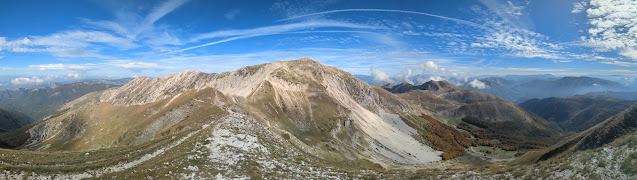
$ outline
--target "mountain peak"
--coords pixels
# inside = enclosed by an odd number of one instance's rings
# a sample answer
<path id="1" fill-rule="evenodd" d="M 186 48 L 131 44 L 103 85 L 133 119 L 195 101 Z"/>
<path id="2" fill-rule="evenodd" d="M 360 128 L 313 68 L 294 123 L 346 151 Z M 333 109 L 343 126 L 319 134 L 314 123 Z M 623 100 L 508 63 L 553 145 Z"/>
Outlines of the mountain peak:
<path id="1" fill-rule="evenodd" d="M 303 57 L 297 60 L 298 61 L 305 61 L 318 62 L 318 61 L 313 59 L 309 57 Z"/>
<path id="2" fill-rule="evenodd" d="M 437 91 L 442 89 L 446 89 L 450 88 L 455 89 L 456 87 L 450 83 L 445 80 L 439 81 L 431 80 L 427 82 L 422 84 L 418 89 L 425 90 L 430 90 Z"/>
<path id="3" fill-rule="evenodd" d="M 304 57 L 300 59 L 288 61 L 278 61 L 270 63 L 244 67 L 236 70 L 220 73 L 205 73 L 197 71 L 186 71 L 153 79 L 143 77 L 137 78 L 129 83 L 120 88 L 104 93 L 101 98 L 102 101 L 109 102 L 120 106 L 141 105 L 153 102 L 173 96 L 187 90 L 199 90 L 207 88 L 212 88 L 220 91 L 225 94 L 235 96 L 247 97 L 254 91 L 265 81 L 272 83 L 276 81 L 282 86 L 286 88 L 299 89 L 304 89 L 309 84 L 315 85 L 323 83 L 324 77 L 329 76 L 330 79 L 348 79 L 351 74 L 330 66 L 323 65 L 320 62 L 308 57 Z"/>

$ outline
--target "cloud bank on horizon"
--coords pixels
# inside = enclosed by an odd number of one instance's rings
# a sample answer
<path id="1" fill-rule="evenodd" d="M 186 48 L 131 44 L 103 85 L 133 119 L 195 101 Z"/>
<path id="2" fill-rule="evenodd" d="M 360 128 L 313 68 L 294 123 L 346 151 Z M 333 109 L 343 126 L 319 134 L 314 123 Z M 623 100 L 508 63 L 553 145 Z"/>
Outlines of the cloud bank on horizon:
<path id="1" fill-rule="evenodd" d="M 372 75 L 374 81 L 420 83 L 430 80 L 452 80 L 467 83 L 476 88 L 487 88 L 481 81 L 469 81 L 469 77 L 484 75 L 533 74 L 578 75 L 605 75 L 636 76 L 637 66 L 637 0 L 607 0 L 525 1 L 521 0 L 439 1 L 403 1 L 399 3 L 384 1 L 270 1 L 225 3 L 199 0 L 169 0 L 154 2 L 135 2 L 125 1 L 91 2 L 79 1 L 45 2 L 4 1 L 0 9 L 0 76 L 12 77 L 7 82 L 17 85 L 44 83 L 49 80 L 95 78 L 117 78 L 143 76 L 157 77 L 186 70 L 197 70 L 205 72 L 222 72 L 245 66 L 281 60 L 291 60 L 307 56 L 355 74 Z"/>

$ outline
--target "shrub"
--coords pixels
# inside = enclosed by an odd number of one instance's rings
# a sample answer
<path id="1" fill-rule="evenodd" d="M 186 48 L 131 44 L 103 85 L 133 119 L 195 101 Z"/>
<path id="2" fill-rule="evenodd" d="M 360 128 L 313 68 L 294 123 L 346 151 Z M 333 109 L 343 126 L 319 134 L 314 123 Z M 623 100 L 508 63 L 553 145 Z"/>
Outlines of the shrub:
<path id="1" fill-rule="evenodd" d="M 464 155 L 466 148 L 472 145 L 472 142 L 468 138 L 470 137 L 465 133 L 461 132 L 454 128 L 445 124 L 434 118 L 425 114 L 421 116 L 430 123 L 424 125 L 426 130 L 430 134 L 425 134 L 424 138 L 433 144 L 433 149 L 444 152 L 441 155 L 442 159 L 445 160 L 452 159 L 456 157 Z"/>

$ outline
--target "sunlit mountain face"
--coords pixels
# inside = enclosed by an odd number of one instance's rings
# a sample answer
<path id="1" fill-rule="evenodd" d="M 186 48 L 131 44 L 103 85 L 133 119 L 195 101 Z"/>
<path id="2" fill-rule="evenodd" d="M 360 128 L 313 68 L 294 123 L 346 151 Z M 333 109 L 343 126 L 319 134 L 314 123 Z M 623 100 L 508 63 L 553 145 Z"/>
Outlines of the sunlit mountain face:
<path id="1" fill-rule="evenodd" d="M 0 2 L 0 179 L 432 179 L 637 179 L 637 0 L 479 0 L 453 1 L 319 0 L 233 1 L 224 0 L 90 1 L 30 1 L 9 0 Z"/>

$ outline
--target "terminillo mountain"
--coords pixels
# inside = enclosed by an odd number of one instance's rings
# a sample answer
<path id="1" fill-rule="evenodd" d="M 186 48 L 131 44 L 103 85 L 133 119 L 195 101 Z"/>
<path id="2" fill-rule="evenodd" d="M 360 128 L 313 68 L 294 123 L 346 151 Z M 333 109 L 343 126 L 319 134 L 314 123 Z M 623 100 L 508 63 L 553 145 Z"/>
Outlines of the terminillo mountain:
<path id="1" fill-rule="evenodd" d="M 554 179 L 571 178 L 627 178 L 637 176 L 637 109 L 635 105 L 582 132 L 566 132 L 557 121 L 549 121 L 497 96 L 459 88 L 445 81 L 431 81 L 416 86 L 407 84 L 372 86 L 344 71 L 306 57 L 298 60 L 277 62 L 251 66 L 218 74 L 188 71 L 157 78 L 138 77 L 122 86 L 86 94 L 61 106 L 58 110 L 31 125 L 12 131 L 14 149 L 0 149 L 0 179 L 72 179 L 95 178 L 137 179 L 144 178 L 194 179 L 205 178 L 283 178 L 288 179 L 311 178 L 389 178 L 453 179 L 470 178 Z"/>

